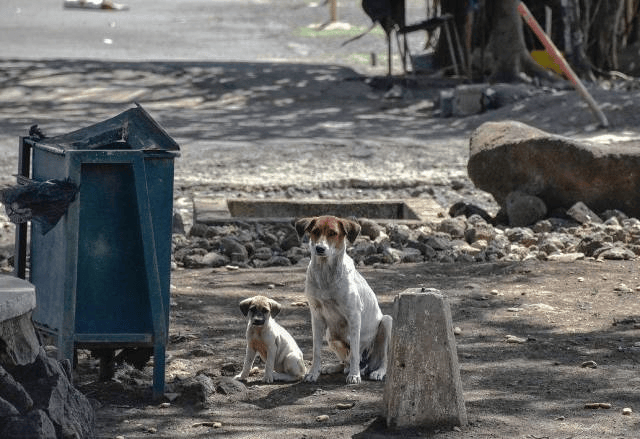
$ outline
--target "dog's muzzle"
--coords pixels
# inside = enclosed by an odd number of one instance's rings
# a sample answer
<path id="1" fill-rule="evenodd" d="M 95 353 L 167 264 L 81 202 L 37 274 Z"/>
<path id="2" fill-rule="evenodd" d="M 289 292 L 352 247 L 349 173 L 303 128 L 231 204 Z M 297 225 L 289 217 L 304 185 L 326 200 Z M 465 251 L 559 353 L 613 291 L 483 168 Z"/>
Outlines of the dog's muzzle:
<path id="1" fill-rule="evenodd" d="M 324 246 L 320 245 L 316 245 L 315 247 L 315 251 L 316 255 L 321 256 L 326 256 L 326 249 Z"/>
<path id="2" fill-rule="evenodd" d="M 264 325 L 264 324 L 266 320 L 265 318 L 255 318 L 253 319 L 252 320 L 252 325 L 256 326 L 260 326 Z"/>

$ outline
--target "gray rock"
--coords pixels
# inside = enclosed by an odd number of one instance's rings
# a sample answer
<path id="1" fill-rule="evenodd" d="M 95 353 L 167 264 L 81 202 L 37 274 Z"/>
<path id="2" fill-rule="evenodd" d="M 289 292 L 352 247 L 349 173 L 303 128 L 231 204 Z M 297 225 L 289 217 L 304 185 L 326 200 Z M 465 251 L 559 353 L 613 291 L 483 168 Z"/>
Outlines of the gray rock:
<path id="1" fill-rule="evenodd" d="M 237 380 L 233 379 L 229 377 L 222 377 L 215 383 L 216 389 L 220 394 L 229 395 L 243 394 L 247 392 L 247 387 L 241 382 Z"/>
<path id="2" fill-rule="evenodd" d="M 496 236 L 496 232 L 493 226 L 483 221 L 481 222 L 477 222 L 466 229 L 464 237 L 467 242 L 471 244 L 479 240 L 483 240 L 488 242 L 492 240 Z"/>
<path id="3" fill-rule="evenodd" d="M 289 266 L 293 264 L 287 257 L 283 256 L 274 256 L 266 261 L 255 259 L 254 258 L 253 263 L 256 268 L 277 267 Z"/>
<path id="4" fill-rule="evenodd" d="M 359 239 L 353 246 L 349 248 L 349 254 L 354 260 L 358 261 L 362 261 L 367 257 L 376 253 L 377 253 L 377 248 L 375 244 L 367 239 Z"/>
<path id="5" fill-rule="evenodd" d="M 602 223 L 601 218 L 595 213 L 586 205 L 582 202 L 577 202 L 567 210 L 566 214 L 573 219 L 579 223 L 583 224 L 594 223 L 598 224 Z"/>
<path id="6" fill-rule="evenodd" d="M 509 240 L 511 242 L 517 243 L 522 245 L 528 247 L 537 243 L 537 240 L 532 230 L 528 228 L 522 227 L 516 227 L 509 229 L 505 230 L 505 235 Z"/>
<path id="7" fill-rule="evenodd" d="M 12 404 L 6 400 L 1 397 L 0 398 L 0 420 L 4 419 L 2 418 L 7 418 L 11 416 L 15 416 L 20 415 L 20 413 L 13 404 Z"/>
<path id="8" fill-rule="evenodd" d="M 228 257 L 232 259 L 236 258 L 241 258 L 244 260 L 248 259 L 248 252 L 245 246 L 236 239 L 229 236 L 225 236 L 220 240 L 221 248 L 222 253 Z"/>
<path id="9" fill-rule="evenodd" d="M 470 157 L 468 163 L 468 175 L 476 187 L 491 193 L 497 202 L 504 207 L 507 195 L 514 191 L 520 191 L 540 197 L 550 211 L 559 208 L 568 208 L 581 201 L 595 211 L 600 212 L 610 209 L 617 209 L 632 217 L 640 216 L 640 198 L 636 196 L 640 189 L 640 153 L 636 144 L 598 146 L 578 142 L 568 138 L 547 133 L 519 122 L 486 122 L 473 132 L 470 141 Z"/>
<path id="10" fill-rule="evenodd" d="M 437 231 L 445 233 L 449 235 L 454 239 L 463 238 L 467 227 L 465 217 L 459 216 L 461 217 L 450 218 L 446 218 L 440 222 L 437 228 Z"/>
<path id="11" fill-rule="evenodd" d="M 407 247 L 402 251 L 401 258 L 401 262 L 412 263 L 423 262 L 424 258 L 421 251 L 419 249 Z"/>
<path id="12" fill-rule="evenodd" d="M 411 231 L 407 225 L 401 224 L 391 224 L 388 228 L 387 232 L 390 240 L 399 244 L 404 245 L 411 237 Z"/>
<path id="13" fill-rule="evenodd" d="M 253 255 L 254 258 L 259 260 L 266 261 L 270 259 L 273 255 L 273 254 L 272 250 L 268 247 L 262 247 L 256 249 Z"/>
<path id="14" fill-rule="evenodd" d="M 209 400 L 216 392 L 216 387 L 214 381 L 208 376 L 204 374 L 199 374 L 194 377 L 190 377 L 179 383 L 176 388 L 177 393 L 180 393 L 180 399 L 184 402 L 201 406 L 206 404 Z"/>
<path id="15" fill-rule="evenodd" d="M 286 253 L 286 257 L 293 263 L 291 264 L 296 264 L 308 255 L 308 250 L 306 250 L 300 247 L 291 247 Z"/>
<path id="16" fill-rule="evenodd" d="M 18 382 L 0 365 L 0 398 L 9 403 L 20 413 L 24 414 L 33 407 L 33 400 L 23 386 Z"/>
<path id="17" fill-rule="evenodd" d="M 299 247 L 300 245 L 300 240 L 296 232 L 294 231 L 289 233 L 285 236 L 285 237 L 280 243 L 280 248 L 285 252 L 289 250 L 294 247 Z"/>
<path id="18" fill-rule="evenodd" d="M 618 246 L 614 246 L 601 252 L 597 252 L 594 256 L 600 259 L 617 260 L 627 260 L 634 259 L 636 255 L 634 252 L 624 247 Z"/>
<path id="19" fill-rule="evenodd" d="M 204 237 L 207 233 L 209 227 L 207 225 L 199 223 L 195 223 L 190 229 L 189 232 L 189 236 L 194 237 Z"/>
<path id="20" fill-rule="evenodd" d="M 540 220 L 544 219 L 547 213 L 547 208 L 543 200 L 533 195 L 530 195 L 520 191 L 513 191 L 507 195 L 505 202 L 505 209 L 509 222 L 509 226 L 516 227 L 528 226 L 534 224 Z"/>
<path id="21" fill-rule="evenodd" d="M 381 226 L 374 221 L 364 218 L 359 218 L 358 221 L 361 227 L 360 235 L 369 237 L 372 240 L 376 240 L 384 231 L 384 227 Z"/>
<path id="22" fill-rule="evenodd" d="M 172 233 L 176 234 L 185 235 L 186 231 L 185 230 L 184 222 L 182 216 L 179 212 L 175 211 L 174 210 L 172 221 Z"/>
<path id="23" fill-rule="evenodd" d="M 68 437 L 89 438 L 94 436 L 95 418 L 95 412 L 87 398 L 70 383 L 63 367 L 54 359 L 48 357 L 42 348 L 34 363 L 27 366 L 21 366 L 12 371 L 14 378 L 22 384 L 33 400 L 35 408 L 43 410 L 55 427 L 56 432 L 62 437 Z"/>
<path id="24" fill-rule="evenodd" d="M 607 243 L 607 237 L 602 233 L 594 233 L 596 234 L 591 234 L 582 238 L 576 247 L 577 251 L 583 253 L 587 256 L 594 256 L 598 250 L 604 247 Z M 611 247 L 610 242 L 607 248 Z"/>
<path id="25" fill-rule="evenodd" d="M 57 439 L 56 430 L 52 422 L 43 410 L 33 410 L 25 416 L 20 416 L 9 418 L 4 427 L 0 427 L 0 436 L 4 439 Z M 65 436 L 69 438 L 74 436 Z"/>
<path id="26" fill-rule="evenodd" d="M 425 237 L 423 242 L 427 245 L 433 249 L 437 251 L 447 250 L 451 249 L 451 237 L 448 235 L 442 233 L 438 233 L 440 234 L 429 235 Z"/>
<path id="27" fill-rule="evenodd" d="M 230 263 L 230 259 L 228 257 L 219 254 L 215 252 L 210 252 L 201 257 L 200 263 L 204 267 L 209 267 L 213 268 L 220 267 L 224 266 Z"/>

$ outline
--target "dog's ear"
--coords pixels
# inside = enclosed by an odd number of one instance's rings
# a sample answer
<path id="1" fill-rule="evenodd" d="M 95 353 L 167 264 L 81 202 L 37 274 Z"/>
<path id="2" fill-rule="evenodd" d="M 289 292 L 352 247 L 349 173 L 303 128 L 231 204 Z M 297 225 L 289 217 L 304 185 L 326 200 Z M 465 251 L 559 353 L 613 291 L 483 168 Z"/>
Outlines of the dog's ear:
<path id="1" fill-rule="evenodd" d="M 315 224 L 316 220 L 316 218 L 300 218 L 302 219 L 298 219 L 295 223 L 295 228 L 297 233 L 300 238 L 302 238 L 306 232 L 310 230 Z"/>
<path id="2" fill-rule="evenodd" d="M 248 312 L 251 305 L 253 299 L 251 298 L 247 298 L 249 299 L 245 299 L 239 303 L 239 305 L 240 309 L 245 317 L 248 315 Z"/>
<path id="3" fill-rule="evenodd" d="M 276 316 L 281 310 L 281 305 L 277 302 L 275 300 L 269 299 L 270 309 L 270 313 L 272 318 Z"/>
<path id="4" fill-rule="evenodd" d="M 340 223 L 344 230 L 346 236 L 350 243 L 352 243 L 355 241 L 361 230 L 359 223 L 353 220 L 345 219 L 341 219 Z"/>

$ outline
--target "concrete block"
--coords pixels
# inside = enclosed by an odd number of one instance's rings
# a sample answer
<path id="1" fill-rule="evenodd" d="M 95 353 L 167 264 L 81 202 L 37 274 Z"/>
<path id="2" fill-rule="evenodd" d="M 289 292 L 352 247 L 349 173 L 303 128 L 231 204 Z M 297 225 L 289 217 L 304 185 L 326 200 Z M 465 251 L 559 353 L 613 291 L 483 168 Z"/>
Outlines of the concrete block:
<path id="1" fill-rule="evenodd" d="M 447 301 L 437 290 L 416 288 L 405 290 L 396 297 L 394 304 L 392 337 L 389 348 L 388 367 L 384 391 L 384 414 L 388 427 L 426 427 L 465 426 L 467 421 L 450 308 Z"/>
<path id="2" fill-rule="evenodd" d="M 20 316 L 33 310 L 36 305 L 36 295 L 34 285 L 25 280 L 13 276 L 5 275 L 0 275 L 0 322 Z"/>
<path id="3" fill-rule="evenodd" d="M 453 116 L 466 116 L 480 113 L 484 110 L 483 103 L 483 96 L 488 84 L 472 84 L 468 85 L 461 85 L 456 87 L 453 98 L 452 110 Z"/>

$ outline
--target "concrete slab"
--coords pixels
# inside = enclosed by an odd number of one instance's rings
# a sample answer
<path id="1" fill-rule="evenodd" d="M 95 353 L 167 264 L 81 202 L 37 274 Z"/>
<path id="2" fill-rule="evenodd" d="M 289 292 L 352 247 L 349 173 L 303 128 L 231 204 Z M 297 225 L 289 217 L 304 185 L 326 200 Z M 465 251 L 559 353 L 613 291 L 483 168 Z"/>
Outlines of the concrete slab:
<path id="1" fill-rule="evenodd" d="M 0 275 L 0 322 L 18 317 L 35 309 L 36 301 L 35 286 L 25 280 L 9 275 Z"/>
<path id="2" fill-rule="evenodd" d="M 262 200 L 248 199 L 206 199 L 200 198 L 194 200 L 194 223 L 213 225 L 226 224 L 236 222 L 290 222 L 294 219 L 307 216 L 316 216 L 329 214 L 344 217 L 354 216 L 368 218 L 379 222 L 414 223 L 424 223 L 436 221 L 445 210 L 431 198 L 414 198 L 403 200 L 299 200 L 277 199 Z"/>

